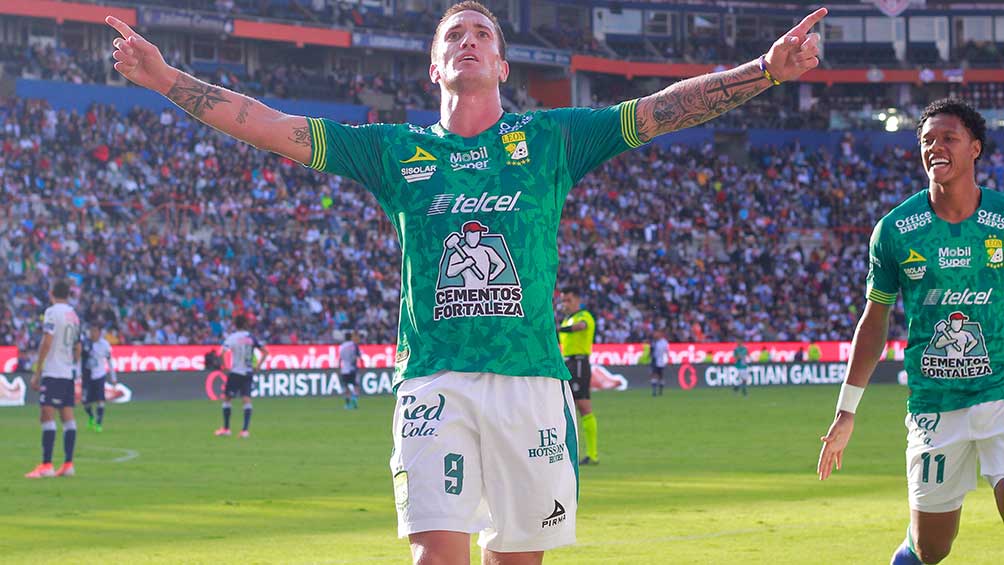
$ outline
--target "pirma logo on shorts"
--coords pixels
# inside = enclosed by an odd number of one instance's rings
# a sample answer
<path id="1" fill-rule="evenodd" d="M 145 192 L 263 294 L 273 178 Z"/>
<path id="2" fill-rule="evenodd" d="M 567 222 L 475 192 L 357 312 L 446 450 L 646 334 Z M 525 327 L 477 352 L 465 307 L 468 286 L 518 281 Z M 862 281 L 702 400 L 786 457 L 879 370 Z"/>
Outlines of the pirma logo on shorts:
<path id="1" fill-rule="evenodd" d="M 555 526 L 565 521 L 567 516 L 564 507 L 555 498 L 554 503 L 554 509 L 551 515 L 543 520 L 541 527 L 543 528 Z"/>
<path id="2" fill-rule="evenodd" d="M 418 398 L 410 394 L 401 396 L 402 416 L 405 421 L 401 429 L 401 437 L 405 438 L 412 437 L 423 437 L 436 436 L 436 427 L 429 422 L 440 421 L 445 404 L 445 398 L 442 394 L 438 394 L 438 404 L 415 404 Z"/>

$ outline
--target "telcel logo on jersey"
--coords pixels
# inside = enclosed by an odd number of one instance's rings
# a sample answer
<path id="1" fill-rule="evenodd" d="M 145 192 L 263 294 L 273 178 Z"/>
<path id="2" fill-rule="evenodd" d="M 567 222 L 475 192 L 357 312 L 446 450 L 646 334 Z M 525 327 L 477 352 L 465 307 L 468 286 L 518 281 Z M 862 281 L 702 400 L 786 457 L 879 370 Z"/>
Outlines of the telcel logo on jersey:
<path id="1" fill-rule="evenodd" d="M 977 223 L 996 229 L 1004 229 L 1004 215 L 980 209 L 977 214 Z"/>
<path id="2" fill-rule="evenodd" d="M 410 394 L 401 396 L 402 416 L 404 423 L 401 429 L 401 437 L 405 438 L 412 437 L 422 437 L 437 436 L 436 427 L 430 422 L 441 421 L 441 416 L 445 406 L 445 398 L 442 394 L 438 394 L 438 402 L 434 404 L 416 404 L 418 398 Z"/>
<path id="3" fill-rule="evenodd" d="M 924 306 L 959 305 L 986 305 L 991 304 L 991 300 L 993 287 L 986 291 L 975 291 L 967 288 L 961 291 L 954 291 L 950 289 L 941 289 L 937 288 L 929 290 L 923 302 Z"/>
<path id="4" fill-rule="evenodd" d="M 911 215 L 906 218 L 895 221 L 895 224 L 901 234 L 908 233 L 927 225 L 933 223 L 933 217 L 932 213 L 928 211 L 923 213 Z"/>
<path id="5" fill-rule="evenodd" d="M 482 147 L 464 152 L 457 152 L 451 153 L 450 158 L 451 166 L 453 171 L 458 171 L 463 169 L 486 170 L 489 165 L 488 151 L 487 147 L 483 146 Z"/>
<path id="6" fill-rule="evenodd" d="M 955 268 L 970 268 L 972 260 L 972 251 L 971 247 L 943 247 L 939 249 L 939 267 L 944 269 Z"/>
<path id="7" fill-rule="evenodd" d="M 988 257 L 986 266 L 996 269 L 999 268 L 1004 267 L 1004 242 L 995 235 L 990 235 L 985 241 L 985 249 Z"/>
<path id="8" fill-rule="evenodd" d="M 522 193 L 520 190 L 514 195 L 491 195 L 487 192 L 483 192 L 479 197 L 468 197 L 464 194 L 457 195 L 454 200 L 454 194 L 441 194 L 434 197 L 427 212 L 428 216 L 444 214 L 448 211 L 452 214 L 462 213 L 467 214 L 481 212 L 505 212 L 518 211 L 516 205 Z M 449 206 L 452 201 L 452 207 Z"/>
<path id="9" fill-rule="evenodd" d="M 566 451 L 566 447 L 564 442 L 558 442 L 557 428 L 553 428 L 538 429 L 539 441 L 539 445 L 533 448 L 528 448 L 528 458 L 533 459 L 547 457 L 549 465 L 564 460 L 564 455 Z"/>
<path id="10" fill-rule="evenodd" d="M 911 280 L 917 281 L 923 279 L 926 273 L 926 258 L 911 248 L 907 259 L 901 262 L 901 266 L 903 266 L 904 274 Z M 913 265 L 918 263 L 922 263 L 919 265 Z M 904 265 L 911 265 L 909 267 Z"/>
<path id="11" fill-rule="evenodd" d="M 416 165 L 418 166 L 401 167 L 401 173 L 405 180 L 409 183 L 428 180 L 433 176 L 437 169 L 437 165 Z M 403 164 L 409 164 L 419 162 L 437 161 L 436 157 L 417 145 L 413 157 L 399 161 Z"/>

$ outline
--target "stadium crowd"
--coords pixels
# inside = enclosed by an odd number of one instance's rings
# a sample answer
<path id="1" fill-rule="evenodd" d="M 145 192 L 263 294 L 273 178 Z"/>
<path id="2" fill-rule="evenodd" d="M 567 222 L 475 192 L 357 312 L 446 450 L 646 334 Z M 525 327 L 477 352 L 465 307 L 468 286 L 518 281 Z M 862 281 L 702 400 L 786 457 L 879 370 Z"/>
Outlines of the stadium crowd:
<path id="1" fill-rule="evenodd" d="M 371 342 L 393 342 L 397 320 L 399 253 L 395 234 L 372 197 L 352 181 L 314 172 L 289 160 L 240 144 L 175 112 L 135 110 L 126 116 L 99 105 L 82 114 L 55 111 L 41 101 L 8 100 L 0 107 L 2 200 L 0 219 L 0 275 L 6 281 L 0 301 L 0 343 L 35 348 L 49 280 L 68 275 L 79 283 L 78 305 L 85 321 L 113 328 L 114 339 L 129 343 L 202 343 L 219 341 L 237 314 L 248 313 L 265 340 L 273 343 L 330 342 L 336 330 L 357 329 Z M 925 183 L 913 149 L 897 149 L 873 155 L 848 140 L 838 153 L 803 151 L 797 148 L 753 151 L 748 162 L 737 162 L 708 148 L 649 147 L 616 158 L 585 178 L 570 194 L 561 228 L 559 285 L 580 287 L 597 317 L 599 342 L 645 341 L 654 328 L 666 328 L 671 340 L 810 340 L 850 338 L 862 302 L 869 229 L 882 214 Z M 1004 154 L 996 147 L 984 160 L 980 181 L 994 190 L 1004 186 Z M 901 319 L 894 320 L 893 335 L 904 336 Z"/>

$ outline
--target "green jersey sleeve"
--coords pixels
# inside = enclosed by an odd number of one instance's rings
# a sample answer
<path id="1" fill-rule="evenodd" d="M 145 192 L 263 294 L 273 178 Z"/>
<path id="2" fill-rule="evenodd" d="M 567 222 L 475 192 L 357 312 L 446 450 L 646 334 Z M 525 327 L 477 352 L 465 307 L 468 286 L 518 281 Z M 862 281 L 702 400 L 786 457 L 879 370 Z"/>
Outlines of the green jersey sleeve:
<path id="1" fill-rule="evenodd" d="M 892 243 L 889 239 L 889 235 L 884 233 L 884 218 L 874 227 L 869 246 L 869 269 L 867 277 L 867 300 L 887 305 L 895 305 L 900 287 L 896 260 L 890 249 Z"/>
<path id="2" fill-rule="evenodd" d="M 371 191 L 378 191 L 382 184 L 382 142 L 385 137 L 385 131 L 389 126 L 382 124 L 374 124 L 359 126 L 349 126 L 322 118 L 308 118 L 312 149 L 310 167 L 320 171 L 350 178 L 364 185 Z"/>
<path id="3" fill-rule="evenodd" d="M 564 140 L 568 170 L 574 185 L 589 172 L 603 162 L 627 150 L 643 145 L 638 135 L 636 124 L 636 111 L 637 99 L 600 109 L 578 108 L 566 108 L 553 110 L 552 114 L 561 125 L 561 130 Z"/>

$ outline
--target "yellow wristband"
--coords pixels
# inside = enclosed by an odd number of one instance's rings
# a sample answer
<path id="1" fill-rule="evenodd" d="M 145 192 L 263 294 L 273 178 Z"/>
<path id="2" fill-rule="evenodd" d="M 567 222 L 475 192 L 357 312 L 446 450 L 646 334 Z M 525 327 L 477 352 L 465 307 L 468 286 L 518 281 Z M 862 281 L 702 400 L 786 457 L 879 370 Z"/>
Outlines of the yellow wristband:
<path id="1" fill-rule="evenodd" d="M 774 86 L 782 84 L 782 82 L 775 79 L 769 71 L 766 66 L 765 55 L 761 55 L 759 59 L 759 67 L 763 74 L 766 79 Z"/>

